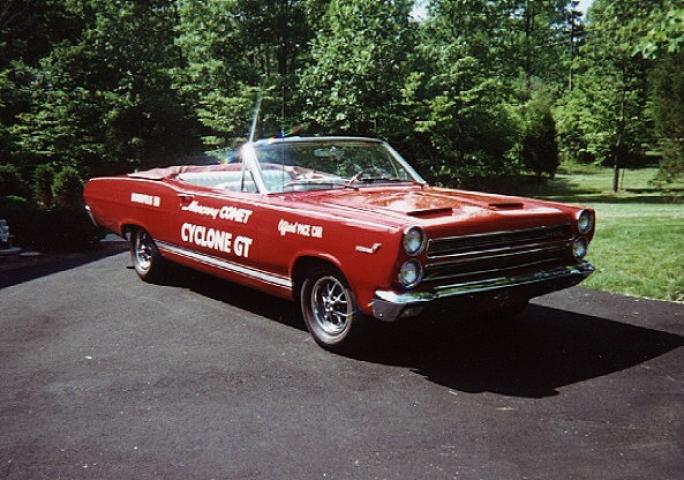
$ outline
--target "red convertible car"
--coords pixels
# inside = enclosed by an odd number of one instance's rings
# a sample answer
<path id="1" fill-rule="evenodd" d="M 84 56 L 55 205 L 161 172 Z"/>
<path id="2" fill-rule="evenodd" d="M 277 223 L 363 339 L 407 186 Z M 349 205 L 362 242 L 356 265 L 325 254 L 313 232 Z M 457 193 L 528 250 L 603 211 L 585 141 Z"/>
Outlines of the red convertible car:
<path id="1" fill-rule="evenodd" d="M 377 139 L 347 137 L 294 138 L 245 143 L 232 163 L 207 166 L 179 166 L 89 180 L 84 194 L 89 212 L 97 224 L 130 239 L 134 268 L 144 281 L 163 281 L 165 261 L 172 261 L 300 303 L 305 324 L 318 344 L 330 349 L 345 349 L 357 345 L 370 316 L 387 322 L 419 315 L 427 308 L 448 308 L 453 304 L 500 309 L 509 314 L 522 309 L 532 297 L 577 284 L 595 270 L 584 258 L 594 232 L 594 211 L 540 200 L 430 187 L 390 145 Z"/>

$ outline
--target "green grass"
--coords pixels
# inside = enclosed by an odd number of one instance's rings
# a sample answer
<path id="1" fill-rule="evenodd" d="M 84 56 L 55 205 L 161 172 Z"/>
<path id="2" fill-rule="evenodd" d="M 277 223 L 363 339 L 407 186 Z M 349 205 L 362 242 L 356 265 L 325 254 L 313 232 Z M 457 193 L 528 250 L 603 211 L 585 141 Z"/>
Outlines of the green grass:
<path id="1" fill-rule="evenodd" d="M 654 168 L 627 170 L 622 184 L 623 190 L 615 195 L 611 190 L 612 182 L 612 170 L 608 168 L 564 166 L 556 178 L 541 186 L 528 186 L 523 193 L 533 196 L 588 206 L 596 208 L 597 222 L 596 234 L 589 250 L 589 259 L 597 268 L 597 272 L 582 284 L 586 287 L 634 296 L 684 302 L 684 182 L 669 185 L 660 190 L 650 182 L 658 171 Z"/>

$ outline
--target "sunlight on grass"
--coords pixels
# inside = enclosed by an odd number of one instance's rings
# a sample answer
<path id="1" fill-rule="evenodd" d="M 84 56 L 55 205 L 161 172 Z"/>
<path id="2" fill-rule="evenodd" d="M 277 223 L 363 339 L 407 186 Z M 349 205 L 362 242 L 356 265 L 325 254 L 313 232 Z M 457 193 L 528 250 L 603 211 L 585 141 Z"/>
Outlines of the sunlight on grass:
<path id="1" fill-rule="evenodd" d="M 617 194 L 611 193 L 612 173 L 610 169 L 593 167 L 581 169 L 579 174 L 566 167 L 564 172 L 532 195 L 593 207 L 597 213 L 597 232 L 589 250 L 589 259 L 598 269 L 582 286 L 624 294 L 665 300 L 684 301 L 684 182 L 672 184 L 661 190 L 650 182 L 656 175 L 656 168 L 648 168 L 626 171 L 622 185 L 624 190 Z"/>

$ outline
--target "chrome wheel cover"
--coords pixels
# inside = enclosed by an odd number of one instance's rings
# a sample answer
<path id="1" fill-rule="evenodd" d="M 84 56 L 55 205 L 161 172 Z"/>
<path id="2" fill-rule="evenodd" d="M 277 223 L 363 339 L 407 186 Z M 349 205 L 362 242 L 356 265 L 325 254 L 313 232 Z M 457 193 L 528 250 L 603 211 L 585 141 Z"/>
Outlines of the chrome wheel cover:
<path id="1" fill-rule="evenodd" d="M 325 334 L 333 337 L 342 334 L 347 328 L 353 314 L 352 303 L 348 297 L 346 288 L 338 279 L 333 276 L 323 276 L 317 280 L 311 288 L 310 299 L 311 313 L 317 325 Z"/>
<path id="2" fill-rule="evenodd" d="M 139 232 L 135 238 L 134 250 L 136 266 L 140 271 L 146 272 L 151 268 L 154 248 L 151 237 L 145 232 Z"/>

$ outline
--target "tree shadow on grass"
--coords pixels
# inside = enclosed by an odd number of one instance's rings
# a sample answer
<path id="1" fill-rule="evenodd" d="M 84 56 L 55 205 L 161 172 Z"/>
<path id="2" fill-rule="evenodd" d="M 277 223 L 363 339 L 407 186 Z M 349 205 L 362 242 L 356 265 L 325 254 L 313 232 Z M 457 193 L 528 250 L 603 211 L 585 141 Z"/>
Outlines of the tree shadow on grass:
<path id="1" fill-rule="evenodd" d="M 550 200 L 568 203 L 583 203 L 590 204 L 599 203 L 622 204 L 654 204 L 671 205 L 684 204 L 684 196 L 668 195 L 662 194 L 660 195 L 642 195 L 634 196 L 600 195 L 563 196 L 544 197 Z"/>
<path id="2" fill-rule="evenodd" d="M 456 391 L 474 393 L 491 392 L 516 397 L 539 398 L 557 395 L 562 387 L 629 368 L 662 355 L 684 345 L 684 336 L 627 324 L 604 318 L 535 305 L 531 305 L 520 317 L 496 320 L 472 317 L 426 316 L 393 324 L 375 324 L 364 349 L 350 356 L 358 360 L 406 368 L 433 382 Z M 306 331 L 296 304 L 178 266 L 172 280 L 176 285 L 302 331 Z"/>
<path id="3" fill-rule="evenodd" d="M 615 195 L 602 193 L 595 188 L 582 187 L 570 177 L 557 177 L 553 179 L 547 179 L 542 183 L 537 183 L 524 176 L 520 176 L 508 181 L 492 191 L 505 194 L 531 197 L 569 203 L 610 203 L 629 204 L 636 203 L 659 204 L 675 204 L 684 203 L 684 188 L 677 187 L 667 188 L 650 187 L 646 188 L 627 188 Z M 606 190 L 610 188 L 610 185 L 606 185 Z M 626 197 L 620 194 L 629 194 Z"/>

